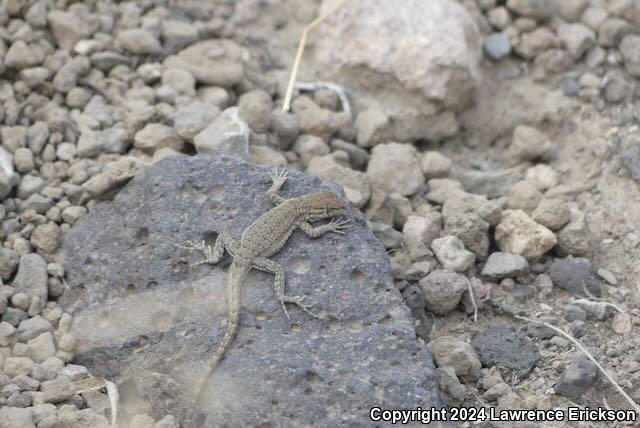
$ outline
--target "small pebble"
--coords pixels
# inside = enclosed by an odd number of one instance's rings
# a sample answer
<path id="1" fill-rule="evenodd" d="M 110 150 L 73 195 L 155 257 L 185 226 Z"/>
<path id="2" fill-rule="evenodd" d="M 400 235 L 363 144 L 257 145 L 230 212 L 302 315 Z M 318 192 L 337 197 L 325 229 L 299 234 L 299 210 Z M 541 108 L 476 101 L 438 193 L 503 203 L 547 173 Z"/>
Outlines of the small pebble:
<path id="1" fill-rule="evenodd" d="M 597 269 L 597 274 L 609 284 L 614 286 L 618 284 L 618 282 L 614 274 L 607 270 L 602 268 Z"/>

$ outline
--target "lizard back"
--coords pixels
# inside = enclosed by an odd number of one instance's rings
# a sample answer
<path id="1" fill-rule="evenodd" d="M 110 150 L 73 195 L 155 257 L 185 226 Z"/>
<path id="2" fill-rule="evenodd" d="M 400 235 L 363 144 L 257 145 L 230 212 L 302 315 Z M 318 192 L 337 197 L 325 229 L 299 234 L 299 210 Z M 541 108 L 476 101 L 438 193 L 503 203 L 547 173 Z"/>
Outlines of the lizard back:
<path id="1" fill-rule="evenodd" d="M 243 232 L 240 243 L 241 247 L 239 253 L 244 257 L 250 260 L 256 257 L 269 257 L 278 251 L 282 248 L 293 231 L 298 220 L 298 216 L 296 206 L 296 199 L 291 199 L 285 201 L 266 212 L 257 219 Z"/>

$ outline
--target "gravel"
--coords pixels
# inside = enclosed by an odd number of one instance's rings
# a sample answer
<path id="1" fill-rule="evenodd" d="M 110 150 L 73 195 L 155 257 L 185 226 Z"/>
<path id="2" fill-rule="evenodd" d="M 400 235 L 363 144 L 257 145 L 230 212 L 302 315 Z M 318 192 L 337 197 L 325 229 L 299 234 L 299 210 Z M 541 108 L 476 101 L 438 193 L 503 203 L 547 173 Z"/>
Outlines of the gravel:
<path id="1" fill-rule="evenodd" d="M 506 57 L 510 54 L 512 49 L 511 42 L 509 38 L 506 34 L 502 33 L 494 33 L 485 38 L 483 43 L 483 47 L 485 52 L 491 59 L 495 60 L 499 60 Z"/>
<path id="2" fill-rule="evenodd" d="M 393 296 L 394 310 L 349 318 L 381 330 L 403 324 L 391 340 L 372 332 L 370 344 L 399 340 L 398 331 L 414 346 L 415 336 L 439 346 L 435 372 L 426 349 L 407 360 L 408 347 L 366 349 L 383 363 L 385 398 L 397 391 L 436 402 L 436 376 L 447 405 L 478 407 L 478 399 L 468 393 L 481 376 L 482 398 L 501 408 L 563 408 L 569 400 L 596 407 L 595 394 L 583 393 L 593 379 L 580 362 L 567 368 L 557 356 L 568 348 L 566 341 L 542 326 L 527 325 L 527 331 L 540 339 L 542 356 L 562 378 L 556 384 L 557 395 L 544 395 L 538 385 L 549 385 L 548 370 L 517 369 L 535 378 L 529 383 L 484 380 L 523 356 L 529 345 L 503 352 L 525 338 L 516 330 L 495 327 L 497 312 L 561 314 L 573 335 L 602 345 L 603 365 L 614 367 L 619 378 L 632 378 L 636 366 L 616 363 L 639 343 L 629 333 L 634 309 L 624 307 L 633 296 L 638 244 L 635 218 L 624 213 L 638 211 L 636 182 L 640 182 L 640 148 L 634 127 L 635 79 L 640 73 L 636 7 L 627 1 L 591 5 L 587 0 L 479 0 L 469 9 L 449 0 L 409 0 L 402 11 L 378 0 L 338 14 L 322 25 L 319 45 L 305 56 L 304 80 L 322 79 L 343 86 L 354 114 L 346 113 L 336 92 L 329 89 L 294 91 L 291 112 L 281 111 L 291 52 L 302 25 L 316 17 L 317 9 L 305 3 L 292 12 L 252 7 L 252 1 L 201 6 L 143 3 L 12 1 L 0 5 L 0 23 L 3 27 L 2 66 L 5 76 L 0 89 L 0 425 L 51 427 L 108 426 L 109 404 L 105 392 L 73 394 L 67 383 L 113 369 L 111 379 L 131 384 L 126 372 L 88 357 L 75 333 L 79 327 L 55 300 L 88 291 L 95 283 L 109 282 L 110 291 L 95 302 L 98 314 L 120 297 L 127 304 L 139 297 L 141 277 L 150 288 L 159 287 L 158 272 L 213 274 L 215 267 L 187 270 L 188 260 L 160 259 L 153 269 L 147 267 L 156 249 L 176 238 L 158 239 L 158 228 L 137 229 L 124 220 L 151 200 L 193 197 L 188 207 L 168 210 L 166 224 L 190 224 L 204 217 L 203 233 L 213 233 L 217 212 L 225 225 L 246 220 L 252 207 L 263 213 L 268 178 L 229 170 L 227 164 L 182 174 L 183 186 L 162 193 L 169 176 L 133 196 L 129 210 L 124 209 L 126 188 L 177 157 L 187 162 L 223 153 L 271 169 L 275 164 L 337 183 L 353 211 L 362 210 L 372 233 L 349 248 L 344 258 L 323 265 L 321 275 L 311 273 L 303 252 L 290 261 L 287 287 L 300 288 L 309 277 L 324 278 L 331 269 L 358 254 L 360 265 L 385 269 L 385 281 L 378 281 L 364 268 L 346 274 L 339 291 L 359 283 L 357 300 L 341 313 L 372 310 L 374 296 Z M 165 342 L 173 345 L 157 355 L 172 355 L 196 337 L 211 350 L 219 339 L 206 328 L 176 330 L 184 316 L 162 314 L 148 322 L 156 328 L 154 335 L 128 337 L 112 347 L 145 359 Z M 138 426 L 175 427 L 193 423 L 179 404 L 181 378 L 159 375 L 134 388 L 149 392 L 144 399 L 163 406 L 123 416 Z M 327 393 L 336 376 L 306 357 L 292 363 L 301 379 L 290 379 L 297 397 Z M 111 239 L 92 251 L 71 253 L 62 246 L 106 204 L 113 204 L 115 212 L 94 227 Z M 278 394 L 278 414 L 335 415 L 337 423 L 371 424 L 334 395 L 329 408 L 309 399 L 299 412 L 289 412 Z M 508 362 L 479 358 L 486 367 L 480 372 L 460 327 L 472 311 L 469 286 L 480 312 L 473 334 Z M 255 337 L 281 333 L 258 315 L 274 302 L 264 295 L 264 306 L 243 312 L 242 325 L 262 327 Z M 139 254 L 120 257 L 114 274 L 101 255 L 109 248 L 132 239 Z M 344 390 L 364 398 L 370 387 L 350 360 L 339 372 L 352 374 Z M 95 274 L 75 284 L 61 264 L 77 254 L 92 256 L 78 269 Z M 566 295 L 584 296 L 584 289 L 632 312 L 614 318 L 606 305 Z M 380 28 L 397 28 L 374 43 L 360 16 L 374 17 Z M 246 341 L 240 333 L 237 349 L 245 353 L 259 348 L 259 339 Z M 308 321 L 284 328 L 286 339 L 308 331 Z M 235 209 L 225 188 L 234 180 L 242 195 Z M 387 250 L 374 260 L 359 253 L 364 244 Z M 138 270 L 134 279 L 116 281 L 133 259 Z M 208 209 L 187 215 L 201 201 L 212 201 Z M 290 424 L 287 420 L 260 419 L 257 424 Z M 407 50 L 405 32 L 420 42 Z M 267 292 L 269 287 L 249 287 L 246 293 Z M 79 324 L 89 330 L 105 320 Z M 404 399 L 391 403 L 400 407 L 414 406 Z M 328 282 L 319 295 L 337 289 Z M 545 320 L 557 326 L 563 322 L 551 316 Z M 247 369 L 231 356 L 226 362 Z M 337 350 L 330 362 L 343 361 Z M 407 377 L 400 389 L 392 382 Z M 53 402 L 43 405 L 45 390 Z M 331 331 L 344 325 L 334 319 Z M 626 333 L 623 346 L 615 340 Z"/>
<path id="3" fill-rule="evenodd" d="M 458 304 L 462 295 L 467 289 L 467 284 L 464 276 L 457 273 L 445 270 L 435 270 L 418 282 L 423 292 L 425 298 L 427 310 L 437 314 L 445 314 L 453 310 Z"/>
<path id="4" fill-rule="evenodd" d="M 240 159 L 248 159 L 249 128 L 246 122 L 244 122 L 240 116 L 238 108 L 232 107 L 224 111 L 210 124 L 195 136 L 193 140 L 198 154 L 219 154 L 237 157 Z"/>
<path id="5" fill-rule="evenodd" d="M 520 255 L 496 252 L 490 255 L 483 268 L 481 274 L 491 280 L 499 280 L 504 278 L 520 276 L 528 272 L 529 265 L 526 259 Z"/>

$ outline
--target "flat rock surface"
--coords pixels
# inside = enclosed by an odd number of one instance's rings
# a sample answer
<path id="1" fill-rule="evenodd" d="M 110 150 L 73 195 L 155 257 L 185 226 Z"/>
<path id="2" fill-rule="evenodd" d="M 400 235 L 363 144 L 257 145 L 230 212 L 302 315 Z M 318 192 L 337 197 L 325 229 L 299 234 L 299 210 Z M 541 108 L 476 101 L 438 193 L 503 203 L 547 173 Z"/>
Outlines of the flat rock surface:
<path id="1" fill-rule="evenodd" d="M 66 271 L 70 287 L 60 300 L 65 309 L 74 313 L 73 332 L 79 342 L 75 363 L 86 365 L 94 376 L 106 376 L 120 383 L 122 402 L 148 406 L 153 417 L 169 412 L 183 418 L 195 384 L 224 333 L 227 316 L 225 298 L 226 263 L 189 267 L 203 256 L 173 246 L 189 241 L 212 240 L 216 231 L 226 230 L 238 239 L 244 229 L 273 205 L 264 194 L 270 184 L 268 170 L 228 157 L 168 157 L 140 173 L 112 201 L 100 202 L 65 235 Z M 416 339 L 410 314 L 393 282 L 389 262 L 382 245 L 365 226 L 363 218 L 351 205 L 344 214 L 355 223 L 345 236 L 330 233 L 314 240 L 296 230 L 282 251 L 272 258 L 286 269 L 288 295 L 304 295 L 313 309 L 328 319 L 315 320 L 293 306 L 289 323 L 275 299 L 272 287 L 273 275 L 253 271 L 244 282 L 239 334 L 208 384 L 198 421 L 205 426 L 219 426 L 372 425 L 367 413 L 374 404 L 387 409 L 441 406 L 432 359 L 424 344 Z M 336 186 L 291 170 L 281 193 L 288 198 L 322 190 L 341 192 Z"/>

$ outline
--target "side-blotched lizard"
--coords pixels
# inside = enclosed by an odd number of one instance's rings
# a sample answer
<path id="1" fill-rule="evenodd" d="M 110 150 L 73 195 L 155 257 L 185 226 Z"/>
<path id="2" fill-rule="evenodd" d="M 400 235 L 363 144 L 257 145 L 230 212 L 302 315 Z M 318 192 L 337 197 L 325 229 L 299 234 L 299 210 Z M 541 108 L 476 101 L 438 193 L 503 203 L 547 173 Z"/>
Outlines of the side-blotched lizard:
<path id="1" fill-rule="evenodd" d="M 262 215 L 243 232 L 239 243 L 225 233 L 220 233 L 213 247 L 204 244 L 191 244 L 181 248 L 202 250 L 206 258 L 197 264 L 207 263 L 216 264 L 221 260 L 225 249 L 229 252 L 233 260 L 228 273 L 227 288 L 227 301 L 229 317 L 225 334 L 221 342 L 211 358 L 207 372 L 201 377 L 196 393 L 196 403 L 198 402 L 211 372 L 216 368 L 233 339 L 238 328 L 239 318 L 241 285 L 252 267 L 275 275 L 274 286 L 275 293 L 285 314 L 289 318 L 285 303 L 294 303 L 307 313 L 318 318 L 303 302 L 304 296 L 289 296 L 285 294 L 285 279 L 284 268 L 269 258 L 283 247 L 294 230 L 298 228 L 311 238 L 315 238 L 329 232 L 344 234 L 343 230 L 349 227 L 349 221 L 332 219 L 329 223 L 314 227 L 310 223 L 336 216 L 345 208 L 344 203 L 336 194 L 329 192 L 318 192 L 287 200 L 277 194 L 286 180 L 287 172 L 277 170 L 271 175 L 272 183 L 266 194 L 276 206 Z"/>

